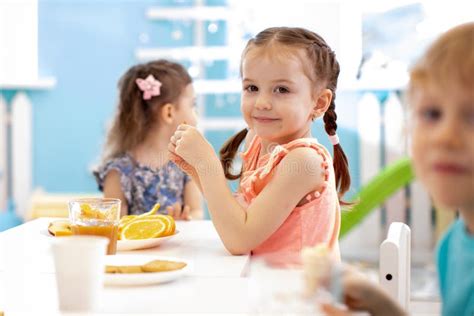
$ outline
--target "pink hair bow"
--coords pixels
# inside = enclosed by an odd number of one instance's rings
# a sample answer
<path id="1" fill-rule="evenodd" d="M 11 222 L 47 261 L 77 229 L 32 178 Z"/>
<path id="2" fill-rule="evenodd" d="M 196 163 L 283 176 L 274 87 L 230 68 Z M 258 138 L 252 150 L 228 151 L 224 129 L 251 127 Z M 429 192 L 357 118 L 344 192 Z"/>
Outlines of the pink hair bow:
<path id="1" fill-rule="evenodd" d="M 154 96 L 159 96 L 160 94 L 160 89 L 162 85 L 162 84 L 159 80 L 155 79 L 153 75 L 149 74 L 146 78 L 147 79 L 138 78 L 136 79 L 136 83 L 141 91 L 143 91 L 143 98 L 144 100 L 148 100 L 152 98 Z"/>

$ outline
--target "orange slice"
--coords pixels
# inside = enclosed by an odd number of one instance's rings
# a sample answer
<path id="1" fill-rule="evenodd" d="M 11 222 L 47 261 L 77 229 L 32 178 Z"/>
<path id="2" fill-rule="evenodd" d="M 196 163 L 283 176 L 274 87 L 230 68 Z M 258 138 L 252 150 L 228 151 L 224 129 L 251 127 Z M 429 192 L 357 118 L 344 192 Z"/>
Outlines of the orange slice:
<path id="1" fill-rule="evenodd" d="M 51 222 L 48 226 L 48 230 L 50 234 L 57 237 L 64 236 L 68 236 L 72 235 L 72 232 L 70 222 L 67 220 L 56 220 L 58 221 Z"/>
<path id="2" fill-rule="evenodd" d="M 165 236 L 173 235 L 175 231 L 175 227 L 176 227 L 175 221 L 173 217 L 168 215 L 156 214 L 157 215 L 152 215 L 147 217 L 147 218 L 159 220 L 163 221 L 163 222 L 166 226 L 166 231 L 164 235 Z"/>
<path id="3" fill-rule="evenodd" d="M 159 203 L 156 203 L 153 208 L 149 211 L 145 213 L 138 215 L 127 215 L 123 216 L 120 220 L 119 227 L 119 229 L 121 225 L 123 227 L 125 226 L 129 223 L 130 223 L 136 220 L 145 219 L 149 218 L 152 216 L 154 216 L 159 209 L 160 205 Z"/>
<path id="4" fill-rule="evenodd" d="M 71 229 L 63 228 L 58 228 L 57 230 L 56 228 L 55 235 L 53 236 L 60 237 L 65 236 L 69 236 L 73 235 L 72 231 Z"/>
<path id="5" fill-rule="evenodd" d="M 120 219 L 118 227 L 119 238 L 120 238 L 120 234 L 124 227 L 127 225 L 137 217 L 136 215 L 127 215 L 120 218 Z"/>
<path id="6" fill-rule="evenodd" d="M 124 226 L 128 223 L 137 218 L 137 215 L 128 215 L 121 217 L 119 222 L 119 226 Z"/>
<path id="7" fill-rule="evenodd" d="M 176 229 L 176 225 L 175 221 L 173 217 L 169 215 L 166 215 L 166 217 L 168 217 L 171 221 L 172 225 L 171 230 L 169 235 L 173 235 L 175 233 Z"/>
<path id="8" fill-rule="evenodd" d="M 151 210 L 145 213 L 138 215 L 126 215 L 120 218 L 119 227 L 118 225 L 119 231 L 119 238 L 121 230 L 130 223 L 136 220 L 144 219 L 149 218 L 149 217 L 154 215 L 159 209 L 161 204 L 157 203 L 156 203 Z"/>
<path id="9" fill-rule="evenodd" d="M 121 236 L 121 240 L 131 240 L 144 239 L 155 238 L 163 236 L 167 229 L 163 221 L 155 219 L 141 219 L 139 220 L 135 220 L 127 225 L 122 229 Z"/>
<path id="10" fill-rule="evenodd" d="M 159 209 L 160 207 L 160 203 L 156 203 L 151 210 L 145 213 L 139 215 L 136 217 L 141 217 L 139 218 L 146 217 L 151 215 L 155 215 Z"/>
<path id="11" fill-rule="evenodd" d="M 85 203 L 80 205 L 81 211 L 80 217 L 83 219 L 104 219 L 106 218 L 104 214 L 103 214 L 98 210 L 93 208 L 88 204 Z"/>

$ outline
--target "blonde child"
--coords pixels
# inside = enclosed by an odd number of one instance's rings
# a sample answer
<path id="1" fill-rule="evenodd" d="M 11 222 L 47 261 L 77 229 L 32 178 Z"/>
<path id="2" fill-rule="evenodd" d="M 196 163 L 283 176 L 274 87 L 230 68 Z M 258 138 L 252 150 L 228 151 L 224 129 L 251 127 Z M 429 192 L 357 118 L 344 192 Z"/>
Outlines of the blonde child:
<path id="1" fill-rule="evenodd" d="M 437 249 L 437 261 L 443 316 L 474 316 L 474 21 L 456 27 L 446 32 L 435 41 L 411 71 L 410 96 L 412 116 L 411 123 L 413 162 L 417 177 L 421 180 L 430 193 L 436 205 L 446 209 L 457 210 L 460 216 L 450 227 L 440 242 Z M 345 302 L 350 308 L 368 310 L 374 315 L 402 315 L 406 313 L 378 287 L 353 273 L 346 273 L 343 279 Z M 325 306 L 327 312 L 332 315 L 346 315 L 345 312 L 332 306 Z"/>
<path id="2" fill-rule="evenodd" d="M 180 123 L 185 122 L 192 125 L 196 124 L 195 96 L 191 78 L 185 69 L 180 64 L 164 60 L 159 60 L 143 64 L 135 65 L 128 70 L 119 81 L 119 102 L 117 112 L 107 137 L 103 165 L 94 173 L 100 189 L 106 197 L 120 198 L 122 202 L 122 215 L 143 213 L 149 210 L 158 202 L 161 206 L 159 212 L 168 213 L 178 219 L 202 218 L 200 193 L 195 183 L 168 158 L 167 147 L 169 139 Z"/>
<path id="3" fill-rule="evenodd" d="M 329 245 L 334 256 L 339 259 L 338 235 L 340 224 L 340 212 L 339 199 L 350 186 L 350 180 L 347 161 L 336 134 L 335 93 L 339 71 L 339 66 L 334 53 L 320 36 L 306 29 L 279 27 L 264 30 L 249 41 L 243 53 L 241 65 L 242 87 L 241 110 L 248 127 L 230 139 L 221 150 L 221 161 L 215 154 L 210 144 L 193 126 L 181 124 L 171 139 L 169 149 L 174 160 L 200 183 L 214 225 L 228 251 L 233 254 L 298 253 L 302 248 L 323 242 Z M 334 163 L 328 151 L 311 136 L 312 121 L 323 116 L 326 130 L 334 146 Z M 238 175 L 231 174 L 230 169 L 238 147 L 245 138 L 245 149 L 241 156 L 243 160 L 243 171 Z M 239 189 L 235 197 L 226 184 L 226 179 L 240 178 Z"/>

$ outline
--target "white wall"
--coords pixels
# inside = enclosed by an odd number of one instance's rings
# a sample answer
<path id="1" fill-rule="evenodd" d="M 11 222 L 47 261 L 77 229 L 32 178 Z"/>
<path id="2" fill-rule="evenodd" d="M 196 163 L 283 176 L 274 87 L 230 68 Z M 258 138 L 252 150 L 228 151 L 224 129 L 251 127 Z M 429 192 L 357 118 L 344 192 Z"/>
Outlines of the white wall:
<path id="1" fill-rule="evenodd" d="M 4 82 L 9 82 L 28 81 L 37 79 L 38 75 L 38 5 L 37 0 L 0 0 L 0 85 Z"/>

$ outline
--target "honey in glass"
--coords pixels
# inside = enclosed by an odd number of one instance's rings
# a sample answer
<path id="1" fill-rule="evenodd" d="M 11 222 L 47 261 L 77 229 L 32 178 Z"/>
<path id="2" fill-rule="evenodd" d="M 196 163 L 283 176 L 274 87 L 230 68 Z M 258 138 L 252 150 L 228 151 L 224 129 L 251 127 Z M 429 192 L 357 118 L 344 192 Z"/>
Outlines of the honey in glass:
<path id="1" fill-rule="evenodd" d="M 76 224 L 71 226 L 72 231 L 74 235 L 92 235 L 108 237 L 109 241 L 107 249 L 107 255 L 111 255 L 116 254 L 116 250 L 118 234 L 118 225 L 114 225 L 113 223 L 92 223 L 88 226 L 85 222 L 84 225 Z"/>
<path id="2" fill-rule="evenodd" d="M 90 235 L 103 236 L 108 238 L 109 242 L 107 250 L 107 254 L 111 255 L 116 253 L 118 234 L 118 226 L 119 222 L 121 201 L 119 199 L 109 198 L 82 198 L 70 200 L 68 204 L 69 208 L 69 217 L 71 224 L 71 230 L 74 235 Z"/>

